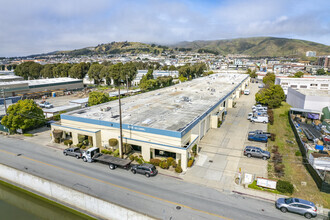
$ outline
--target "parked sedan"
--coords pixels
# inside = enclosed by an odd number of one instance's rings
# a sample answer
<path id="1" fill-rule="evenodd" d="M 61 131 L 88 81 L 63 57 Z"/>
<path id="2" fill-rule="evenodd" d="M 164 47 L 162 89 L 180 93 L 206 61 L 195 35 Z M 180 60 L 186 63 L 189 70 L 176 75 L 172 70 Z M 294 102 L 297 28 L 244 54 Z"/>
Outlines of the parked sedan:
<path id="1" fill-rule="evenodd" d="M 77 157 L 75 158 L 79 159 L 81 158 L 84 151 L 83 152 L 80 148 L 76 147 L 74 148 L 68 148 L 63 151 L 63 153 L 66 157 L 67 155 Z"/>
<path id="2" fill-rule="evenodd" d="M 309 219 L 317 216 L 317 209 L 314 203 L 309 201 L 297 198 L 279 198 L 276 202 L 275 204 L 276 208 L 280 209 L 284 213 L 288 211 L 291 212 L 303 215 L 307 218 Z"/>
<path id="3" fill-rule="evenodd" d="M 53 105 L 50 103 L 46 101 L 42 101 L 44 102 L 40 102 L 39 105 L 41 108 L 53 108 Z"/>

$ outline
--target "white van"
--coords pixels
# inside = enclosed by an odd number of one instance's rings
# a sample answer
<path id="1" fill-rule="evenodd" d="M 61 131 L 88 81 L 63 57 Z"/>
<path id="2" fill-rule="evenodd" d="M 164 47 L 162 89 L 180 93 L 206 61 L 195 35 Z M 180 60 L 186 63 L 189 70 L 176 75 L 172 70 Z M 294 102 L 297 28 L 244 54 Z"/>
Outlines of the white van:
<path id="1" fill-rule="evenodd" d="M 249 120 L 251 120 L 251 122 L 257 122 L 264 123 L 268 123 L 268 117 L 266 116 L 255 116 L 257 117 L 253 117 Z"/>
<path id="2" fill-rule="evenodd" d="M 244 95 L 249 95 L 250 94 L 250 90 L 249 89 L 245 89 L 247 90 L 244 90 Z"/>

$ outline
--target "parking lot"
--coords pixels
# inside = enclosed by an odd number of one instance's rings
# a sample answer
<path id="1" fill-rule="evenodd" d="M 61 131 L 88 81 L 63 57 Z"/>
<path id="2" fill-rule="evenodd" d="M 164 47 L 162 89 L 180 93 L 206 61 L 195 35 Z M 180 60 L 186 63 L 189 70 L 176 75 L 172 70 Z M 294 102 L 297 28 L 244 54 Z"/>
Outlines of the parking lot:
<path id="1" fill-rule="evenodd" d="M 266 143 L 247 141 L 248 131 L 259 130 L 267 131 L 267 124 L 261 123 L 251 123 L 247 118 L 248 113 L 252 112 L 251 108 L 255 103 L 255 94 L 259 89 L 258 84 L 252 83 L 249 86 L 251 94 L 249 95 L 243 95 L 236 101 L 237 103 L 236 108 L 229 109 L 225 120 L 220 128 L 209 130 L 208 132 L 199 144 L 201 150 L 198 158 L 194 166 L 188 170 L 184 176 L 184 179 L 198 183 L 203 183 L 209 186 L 224 190 L 232 190 L 234 185 L 235 179 L 238 175 L 239 169 L 243 173 L 249 173 L 256 176 L 267 177 L 267 165 L 268 161 L 263 160 L 259 158 L 248 158 L 242 154 L 246 145 L 257 146 L 266 151 Z"/>

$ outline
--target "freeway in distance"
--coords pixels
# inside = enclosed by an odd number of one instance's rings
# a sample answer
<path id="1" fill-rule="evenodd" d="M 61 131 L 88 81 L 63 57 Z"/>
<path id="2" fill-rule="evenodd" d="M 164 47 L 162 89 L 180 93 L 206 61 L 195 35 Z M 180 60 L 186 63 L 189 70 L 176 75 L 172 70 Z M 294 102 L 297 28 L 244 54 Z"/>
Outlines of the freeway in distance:
<path id="1" fill-rule="evenodd" d="M 32 174 L 55 182 L 96 197 L 148 215 L 152 217 L 166 219 L 285 219 L 291 219 L 304 218 L 294 214 L 286 213 L 282 213 L 274 207 L 274 203 L 257 200 L 234 194 L 220 192 L 214 189 L 182 181 L 178 179 L 162 175 L 158 175 L 155 177 L 147 178 L 142 175 L 134 175 L 130 171 L 122 169 L 110 170 L 107 165 L 96 163 L 85 163 L 81 160 L 70 157 L 64 157 L 61 150 L 27 142 L 14 138 L 6 137 L 2 136 L 0 140 L 0 159 L 1 163 Z"/>

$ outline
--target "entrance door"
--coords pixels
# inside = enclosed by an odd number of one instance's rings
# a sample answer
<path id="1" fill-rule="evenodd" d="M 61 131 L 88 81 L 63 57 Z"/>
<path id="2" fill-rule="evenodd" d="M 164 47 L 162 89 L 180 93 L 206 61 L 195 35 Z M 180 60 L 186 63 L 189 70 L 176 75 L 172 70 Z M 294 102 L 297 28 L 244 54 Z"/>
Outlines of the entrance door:
<path id="1" fill-rule="evenodd" d="M 202 139 L 204 135 L 205 121 L 206 120 L 203 120 L 200 125 L 200 139 Z"/>
<path id="2" fill-rule="evenodd" d="M 210 117 L 209 115 L 206 119 L 206 133 L 210 128 Z"/>

